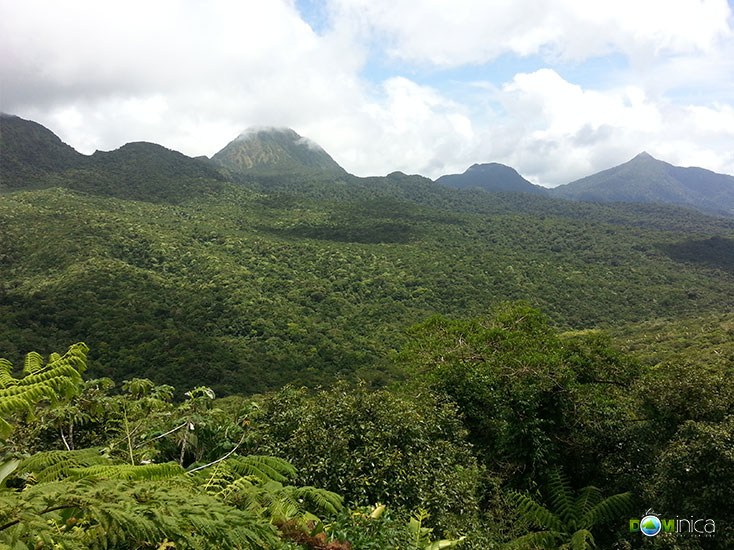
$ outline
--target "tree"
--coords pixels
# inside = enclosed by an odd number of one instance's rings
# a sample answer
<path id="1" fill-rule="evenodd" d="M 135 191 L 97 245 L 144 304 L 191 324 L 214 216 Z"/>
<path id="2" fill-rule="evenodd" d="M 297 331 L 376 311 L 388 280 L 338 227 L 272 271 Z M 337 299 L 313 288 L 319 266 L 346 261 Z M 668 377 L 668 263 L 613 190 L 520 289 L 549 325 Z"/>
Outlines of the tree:
<path id="1" fill-rule="evenodd" d="M 481 472 L 465 439 L 466 433 L 452 405 L 428 393 L 413 396 L 384 391 L 370 391 L 366 387 L 340 383 L 330 389 L 313 392 L 289 387 L 266 397 L 257 416 L 253 420 L 253 427 L 258 433 L 258 451 L 286 458 L 296 466 L 304 483 L 341 493 L 348 502 L 364 504 L 381 502 L 406 512 L 422 507 L 430 512 L 432 525 L 444 530 L 455 529 L 459 523 L 467 524 L 477 518 Z"/>
<path id="2" fill-rule="evenodd" d="M 61 396 L 70 396 L 78 392 L 82 382 L 81 374 L 86 368 L 86 354 L 90 349 L 83 343 L 77 343 L 70 347 L 68 351 L 62 356 L 56 353 L 51 354 L 46 364 L 37 352 L 28 353 L 25 359 L 22 378 L 15 378 L 12 374 L 13 368 L 11 363 L 5 359 L 0 359 L 0 438 L 6 438 L 13 430 L 12 422 L 14 417 L 23 411 L 32 416 L 36 405 L 41 401 L 54 402 Z"/>
<path id="3" fill-rule="evenodd" d="M 620 404 L 627 387 L 637 371 L 637 364 L 614 351 L 603 337 L 593 333 L 561 335 L 550 326 L 548 319 L 535 309 L 523 304 L 512 304 L 501 307 L 491 316 L 462 320 L 452 320 L 437 316 L 411 329 L 412 339 L 401 352 L 401 360 L 415 376 L 416 383 L 427 385 L 430 390 L 455 402 L 479 456 L 486 466 L 518 486 L 560 464 L 572 462 L 583 466 L 579 474 L 591 477 L 595 470 L 599 454 L 610 452 L 609 429 L 627 414 Z"/>

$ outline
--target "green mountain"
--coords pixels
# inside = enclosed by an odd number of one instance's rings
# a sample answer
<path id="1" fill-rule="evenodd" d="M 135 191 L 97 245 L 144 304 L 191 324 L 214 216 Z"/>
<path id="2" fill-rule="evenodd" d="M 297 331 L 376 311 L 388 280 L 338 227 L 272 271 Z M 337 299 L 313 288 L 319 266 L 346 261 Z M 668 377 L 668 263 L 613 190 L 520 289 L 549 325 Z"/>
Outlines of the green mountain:
<path id="1" fill-rule="evenodd" d="M 405 328 L 438 313 L 454 317 L 479 316 L 503 301 L 524 300 L 542 309 L 560 328 L 612 327 L 666 317 L 691 317 L 729 312 L 734 301 L 734 271 L 727 255 L 734 247 L 734 220 L 707 216 L 689 209 L 663 205 L 582 203 L 525 193 L 496 193 L 448 188 L 422 177 L 395 173 L 381 179 L 329 174 L 248 175 L 241 183 L 228 181 L 208 163 L 152 144 L 129 144 L 115 151 L 77 158 L 77 167 L 46 165 L 38 182 L 29 179 L 22 190 L 5 190 L 0 197 L 0 350 L 16 364 L 28 349 L 55 350 L 76 341 L 86 341 L 94 351 L 90 364 L 91 376 L 109 375 L 118 380 L 140 375 L 186 388 L 193 379 L 222 393 L 263 391 L 290 382 L 312 385 L 328 383 L 339 376 L 360 377 L 382 384 L 396 375 L 385 358 L 405 340 Z M 48 148 L 50 133 L 38 132 L 37 143 L 23 133 L 30 149 Z M 18 169 L 32 174 L 35 160 L 16 155 Z"/>
<path id="2" fill-rule="evenodd" d="M 235 173 L 277 174 L 288 173 L 325 173 L 344 174 L 345 172 L 318 144 L 298 134 L 290 128 L 253 128 L 244 132 L 212 157 L 213 162 Z"/>
<path id="3" fill-rule="evenodd" d="M 648 530 L 652 530 L 656 528 L 656 526 L 652 519 L 649 519 L 648 521 L 641 525 L 641 527 Z"/>
<path id="4" fill-rule="evenodd" d="M 143 142 L 129 143 L 113 151 L 107 152 L 98 151 L 90 156 L 80 154 L 43 126 L 14 116 L 3 115 L 0 119 L 0 189 L 8 190 L 59 187 L 128 199 L 161 202 L 177 202 L 188 196 L 217 191 L 224 177 L 208 160 L 194 159 L 156 144 Z"/>
<path id="5" fill-rule="evenodd" d="M 532 184 L 511 167 L 497 163 L 489 163 L 487 164 L 475 164 L 470 167 L 462 174 L 443 175 L 435 181 L 440 184 L 458 189 L 467 189 L 476 188 L 491 192 L 520 192 L 540 194 L 546 194 L 546 188 Z"/>
<path id="6" fill-rule="evenodd" d="M 56 173 L 84 166 L 85 157 L 63 142 L 53 133 L 38 123 L 7 114 L 0 114 L 0 189 L 16 189 L 42 185 Z"/>
<path id="7" fill-rule="evenodd" d="M 68 187 L 93 193 L 115 196 L 120 198 L 169 202 L 178 202 L 189 196 L 218 191 L 225 178 L 216 167 L 206 160 L 192 158 L 156 144 L 144 142 L 133 142 L 109 152 L 97 151 L 90 157 L 85 171 L 67 175 L 71 181 Z"/>
<path id="8" fill-rule="evenodd" d="M 643 151 L 629 162 L 550 190 L 553 196 L 586 201 L 600 201 L 664 203 L 684 205 L 717 214 L 734 215 L 734 177 L 695 167 L 687 168 L 677 167 L 654 158 Z"/>

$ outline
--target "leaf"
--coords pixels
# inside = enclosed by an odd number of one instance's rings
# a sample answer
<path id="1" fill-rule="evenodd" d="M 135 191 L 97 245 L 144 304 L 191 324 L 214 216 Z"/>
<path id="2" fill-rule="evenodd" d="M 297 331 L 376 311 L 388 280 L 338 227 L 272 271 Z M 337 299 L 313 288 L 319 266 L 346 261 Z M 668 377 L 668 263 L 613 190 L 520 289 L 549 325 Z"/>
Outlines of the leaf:
<path id="1" fill-rule="evenodd" d="M 3 487 L 5 483 L 5 479 L 17 468 L 21 461 L 16 459 L 12 459 L 5 462 L 0 466 L 0 487 Z"/>

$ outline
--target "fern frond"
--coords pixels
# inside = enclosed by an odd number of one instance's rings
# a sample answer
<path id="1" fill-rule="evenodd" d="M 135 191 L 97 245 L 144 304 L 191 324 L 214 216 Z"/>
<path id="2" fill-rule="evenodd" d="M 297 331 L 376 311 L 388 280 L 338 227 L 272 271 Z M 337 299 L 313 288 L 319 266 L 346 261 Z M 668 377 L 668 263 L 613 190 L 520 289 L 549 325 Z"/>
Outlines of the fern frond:
<path id="1" fill-rule="evenodd" d="M 548 499 L 552 508 L 564 524 L 573 526 L 577 516 L 574 500 L 572 496 L 572 490 L 568 479 L 558 470 L 553 470 L 548 477 L 547 487 Z"/>
<path id="2" fill-rule="evenodd" d="M 180 465 L 174 462 L 166 462 L 168 463 L 140 465 L 120 464 L 99 464 L 81 468 L 73 468 L 69 470 L 69 476 L 74 479 L 90 478 L 99 479 L 114 479 L 125 480 L 148 481 L 168 479 L 182 475 L 186 472 Z"/>
<path id="3" fill-rule="evenodd" d="M 247 456 L 227 459 L 224 463 L 234 472 L 242 476 L 249 475 L 254 476 L 265 482 L 271 480 L 283 482 L 296 476 L 296 469 L 287 461 L 276 457 L 260 455 L 249 455 Z"/>
<path id="4" fill-rule="evenodd" d="M 8 418 L 20 412 L 31 412 L 40 401 L 56 402 L 59 394 L 69 397 L 78 391 L 82 383 L 81 372 L 85 371 L 88 348 L 84 343 L 77 343 L 70 347 L 65 355 L 52 354 L 50 362 L 44 366 L 42 357 L 36 352 L 29 352 L 25 358 L 23 378 L 17 379 L 12 376 L 12 366 L 6 359 L 0 359 L 0 436 L 7 437 L 13 428 Z"/>
<path id="5" fill-rule="evenodd" d="M 595 525 L 615 520 L 628 514 L 632 507 L 633 501 L 631 492 L 626 492 L 608 497 L 594 506 L 581 516 L 580 521 L 580 527 L 587 529 Z"/>
<path id="6" fill-rule="evenodd" d="M 563 531 L 563 523 L 559 517 L 527 495 L 517 492 L 512 492 L 511 497 L 515 502 L 523 518 L 527 521 L 541 528 L 551 531 L 559 532 Z"/>
<path id="7" fill-rule="evenodd" d="M 79 481 L 50 482 L 32 486 L 21 492 L 0 492 L 0 544 L 12 542 L 19 548 L 34 548 L 38 539 L 44 542 L 44 547 L 71 549 L 100 549 L 127 548 L 134 542 L 133 546 L 143 548 L 156 547 L 167 541 L 182 549 L 213 550 L 223 548 L 250 550 L 276 547 L 279 539 L 273 527 L 249 512 L 229 506 L 177 480 L 151 482 L 83 479 Z M 67 521 L 73 517 L 84 529 L 66 529 Z"/>
<path id="8" fill-rule="evenodd" d="M 12 364 L 6 359 L 0 357 L 0 390 L 10 386 L 15 385 L 19 382 L 12 375 Z"/>
<path id="9" fill-rule="evenodd" d="M 580 529 L 573 534 L 568 544 L 562 547 L 571 550 L 592 550 L 595 546 L 594 538 L 591 532 L 585 529 Z"/>
<path id="10" fill-rule="evenodd" d="M 101 455 L 99 447 L 69 451 L 49 451 L 39 452 L 21 461 L 18 467 L 18 471 L 32 473 L 37 482 L 55 481 L 67 477 L 72 469 L 88 467 L 92 465 L 110 463 L 109 459 Z"/>
<path id="11" fill-rule="evenodd" d="M 328 514 L 335 514 L 343 508 L 343 499 L 340 495 L 324 489 L 308 486 L 293 488 L 294 497 L 311 504 L 312 505 L 306 507 L 310 512 L 317 513 L 324 512 Z"/>
<path id="12" fill-rule="evenodd" d="M 26 354 L 24 362 L 23 375 L 30 375 L 34 374 L 39 371 L 43 368 L 43 359 L 41 355 L 36 352 L 30 352 Z"/>
<path id="13" fill-rule="evenodd" d="M 601 491 L 597 488 L 593 486 L 587 486 L 580 490 L 574 505 L 577 515 L 582 516 L 599 503 L 603 499 Z"/>
<path id="14" fill-rule="evenodd" d="M 44 400 L 55 401 L 57 396 L 52 384 L 45 382 L 29 385 L 31 386 L 17 385 L 0 390 L 0 414 L 5 415 L 9 415 L 31 409 L 37 403 Z"/>

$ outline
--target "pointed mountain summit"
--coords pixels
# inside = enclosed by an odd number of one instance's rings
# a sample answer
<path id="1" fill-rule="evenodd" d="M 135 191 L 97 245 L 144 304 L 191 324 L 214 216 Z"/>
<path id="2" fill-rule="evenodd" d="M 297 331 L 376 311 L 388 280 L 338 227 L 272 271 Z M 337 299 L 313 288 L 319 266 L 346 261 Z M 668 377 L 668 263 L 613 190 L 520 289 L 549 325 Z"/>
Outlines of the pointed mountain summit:
<path id="1" fill-rule="evenodd" d="M 445 175 L 438 178 L 435 183 L 458 189 L 478 188 L 490 192 L 521 192 L 543 194 L 547 191 L 542 187 L 533 184 L 521 176 L 514 168 L 498 163 L 489 163 L 485 164 L 475 164 L 470 167 L 462 174 Z"/>
<path id="2" fill-rule="evenodd" d="M 212 161 L 234 172 L 269 174 L 290 173 L 299 172 L 346 173 L 326 151 L 313 141 L 301 136 L 289 128 L 255 128 L 247 130 L 212 157 Z"/>
<path id="3" fill-rule="evenodd" d="M 667 203 L 688 206 L 716 214 L 734 215 L 734 177 L 695 167 L 686 168 L 678 167 L 656 159 L 646 152 L 642 152 L 626 163 L 558 187 L 551 190 L 551 194 L 558 197 L 588 201 L 615 202 Z"/>

